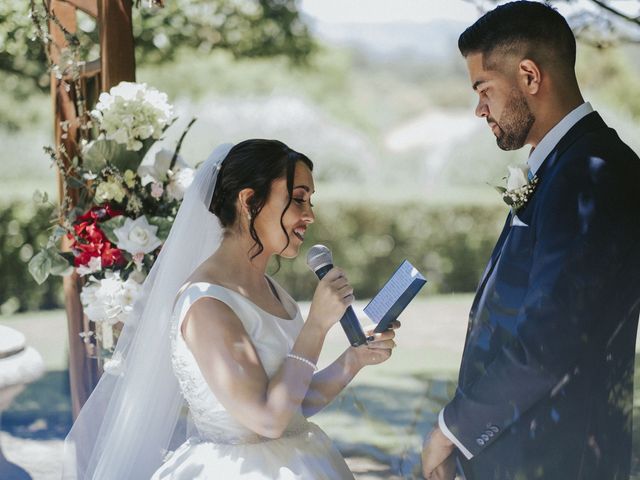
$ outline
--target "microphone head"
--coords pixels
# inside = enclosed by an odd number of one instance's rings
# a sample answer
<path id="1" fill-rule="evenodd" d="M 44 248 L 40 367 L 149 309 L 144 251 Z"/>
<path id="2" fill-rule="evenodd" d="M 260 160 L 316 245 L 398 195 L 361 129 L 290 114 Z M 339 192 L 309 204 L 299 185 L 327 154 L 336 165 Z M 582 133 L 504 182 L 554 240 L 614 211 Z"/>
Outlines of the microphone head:
<path id="1" fill-rule="evenodd" d="M 332 265 L 333 261 L 331 251 L 325 246 L 320 244 L 316 244 L 310 248 L 307 254 L 307 263 L 311 270 L 315 272 L 319 269 L 327 265 Z"/>

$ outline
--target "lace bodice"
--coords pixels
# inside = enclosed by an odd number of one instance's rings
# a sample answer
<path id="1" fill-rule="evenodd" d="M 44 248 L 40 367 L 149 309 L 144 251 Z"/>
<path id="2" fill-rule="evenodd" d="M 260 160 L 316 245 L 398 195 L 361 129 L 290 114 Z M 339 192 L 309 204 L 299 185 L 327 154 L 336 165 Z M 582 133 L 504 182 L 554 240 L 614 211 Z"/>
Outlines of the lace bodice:
<path id="1" fill-rule="evenodd" d="M 188 405 L 195 425 L 202 440 L 228 444 L 253 443 L 263 441 L 262 437 L 243 426 L 229 414 L 211 391 L 181 333 L 181 324 L 190 307 L 201 297 L 212 297 L 223 302 L 231 308 L 241 321 L 252 341 L 267 375 L 271 377 L 275 374 L 290 351 L 303 325 L 303 321 L 297 304 L 284 290 L 271 280 L 285 308 L 290 314 L 290 319 L 280 318 L 263 310 L 241 294 L 221 286 L 200 282 L 190 284 L 179 296 L 173 311 L 171 340 L 172 364 L 183 395 Z M 297 433 L 307 427 L 307 422 L 300 412 L 297 412 L 284 435 Z"/>

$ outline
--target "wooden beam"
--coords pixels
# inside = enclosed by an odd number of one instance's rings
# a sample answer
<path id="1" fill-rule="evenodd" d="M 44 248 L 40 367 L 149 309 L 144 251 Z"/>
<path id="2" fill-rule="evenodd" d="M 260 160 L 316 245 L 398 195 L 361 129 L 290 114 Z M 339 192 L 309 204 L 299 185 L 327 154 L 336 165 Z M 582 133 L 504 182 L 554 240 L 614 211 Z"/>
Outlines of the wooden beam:
<path id="1" fill-rule="evenodd" d="M 107 91 L 113 86 L 123 81 L 135 81 L 135 66 L 134 43 L 132 25 L 132 0 L 98 0 L 98 22 L 100 30 L 100 51 L 102 75 L 102 91 Z"/>
<path id="2" fill-rule="evenodd" d="M 78 333 L 87 330 L 79 294 L 81 287 L 78 275 L 75 273 L 70 276 L 63 277 L 63 285 L 68 325 L 69 357 L 69 371 L 73 418 L 76 418 L 81 408 L 89 397 L 99 378 L 97 362 L 89 357 L 87 348 Z M 78 121 L 75 100 L 76 92 L 63 80 L 58 79 L 52 73 L 51 78 L 51 89 L 54 113 L 54 128 L 56 145 L 64 146 L 65 155 L 59 150 L 65 164 L 74 156 L 78 146 Z M 77 30 L 76 7 L 62 0 L 50 0 L 49 9 L 66 30 L 73 33 Z M 63 31 L 51 20 L 49 24 L 53 45 L 50 49 L 51 60 L 56 64 L 60 59 L 60 49 L 66 47 L 66 40 Z M 59 198 L 61 202 L 65 195 L 62 173 L 57 171 Z M 66 133 L 61 126 L 61 122 L 67 122 L 68 128 Z M 69 242 L 63 241 L 62 249 L 69 249 Z"/>
<path id="3" fill-rule="evenodd" d="M 101 71 L 101 59 L 96 59 L 85 63 L 80 65 L 79 72 L 79 79 L 83 80 L 95 77 L 100 75 Z M 66 75 L 63 79 L 71 83 L 72 79 L 71 75 Z"/>
<path id="4" fill-rule="evenodd" d="M 93 17 L 93 18 L 97 18 L 98 14 L 98 9 L 97 0 L 61 0 L 70 4 L 76 8 Z"/>

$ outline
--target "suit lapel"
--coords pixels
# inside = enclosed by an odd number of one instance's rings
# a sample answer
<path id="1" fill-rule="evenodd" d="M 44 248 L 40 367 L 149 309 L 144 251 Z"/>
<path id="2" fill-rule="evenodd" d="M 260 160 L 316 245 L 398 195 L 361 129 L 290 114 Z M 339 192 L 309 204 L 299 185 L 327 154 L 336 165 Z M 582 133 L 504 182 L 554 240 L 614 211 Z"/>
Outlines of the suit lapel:
<path id="1" fill-rule="evenodd" d="M 541 183 L 543 178 L 556 164 L 558 160 L 566 150 L 578 139 L 587 132 L 605 128 L 609 128 L 597 112 L 592 112 L 584 117 L 573 126 L 562 138 L 546 158 L 536 173 L 536 175 Z M 510 213 L 507 217 L 504 227 L 493 251 L 489 262 L 484 271 L 477 289 L 470 313 L 470 328 L 471 323 L 477 312 L 477 307 L 488 279 L 495 267 L 499 258 L 511 228 L 511 220 L 514 213 Z M 467 333 L 467 337 L 470 330 L 469 328 Z M 536 192 L 532 195 L 535 197 Z"/>
<path id="2" fill-rule="evenodd" d="M 497 262 L 511 227 L 512 212 L 506 218 L 505 224 L 492 253 L 489 261 L 482 275 L 481 279 L 477 288 L 475 297 L 470 312 L 470 321 L 475 315 L 478 303 L 481 297 L 487 280 L 494 268 Z"/>
<path id="3" fill-rule="evenodd" d="M 507 236 L 511 228 L 511 222 L 513 214 L 509 213 L 507 217 L 501 233 L 492 253 L 490 259 L 487 266 L 484 271 L 482 276 L 477 291 L 481 292 L 487 279 L 494 267 L 500 255 L 503 246 Z"/>

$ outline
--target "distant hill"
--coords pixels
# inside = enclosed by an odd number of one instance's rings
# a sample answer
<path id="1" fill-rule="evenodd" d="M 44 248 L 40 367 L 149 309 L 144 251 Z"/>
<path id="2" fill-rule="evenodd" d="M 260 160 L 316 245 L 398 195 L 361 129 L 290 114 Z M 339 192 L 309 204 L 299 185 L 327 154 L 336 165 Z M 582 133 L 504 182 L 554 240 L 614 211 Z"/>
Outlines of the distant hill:
<path id="1" fill-rule="evenodd" d="M 458 54 L 457 47 L 457 40 L 459 35 L 468 25 L 463 22 L 440 20 L 427 23 L 334 23 L 316 22 L 312 24 L 312 30 L 322 40 L 333 45 L 339 45 L 354 48 L 371 59 L 386 61 L 397 57 L 412 58 L 435 63 L 449 60 Z"/>

